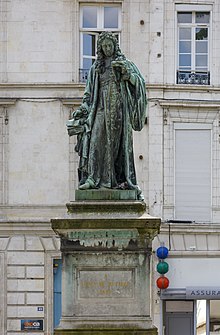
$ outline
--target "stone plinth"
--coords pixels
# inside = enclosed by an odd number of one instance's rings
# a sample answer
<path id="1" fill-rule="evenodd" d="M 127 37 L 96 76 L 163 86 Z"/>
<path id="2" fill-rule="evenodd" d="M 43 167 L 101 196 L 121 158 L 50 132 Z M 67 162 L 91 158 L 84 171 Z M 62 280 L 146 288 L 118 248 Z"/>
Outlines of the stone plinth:
<path id="1" fill-rule="evenodd" d="M 72 334 L 95 335 L 113 334 L 117 335 L 138 334 L 156 334 L 157 330 L 153 327 L 150 315 L 150 261 L 152 240 L 159 231 L 160 219 L 149 216 L 145 211 L 145 203 L 137 200 L 86 200 L 67 203 L 68 213 L 66 217 L 52 220 L 52 227 L 61 238 L 61 249 L 63 256 L 62 291 L 62 318 L 59 326 L 55 331 L 56 335 Z"/>

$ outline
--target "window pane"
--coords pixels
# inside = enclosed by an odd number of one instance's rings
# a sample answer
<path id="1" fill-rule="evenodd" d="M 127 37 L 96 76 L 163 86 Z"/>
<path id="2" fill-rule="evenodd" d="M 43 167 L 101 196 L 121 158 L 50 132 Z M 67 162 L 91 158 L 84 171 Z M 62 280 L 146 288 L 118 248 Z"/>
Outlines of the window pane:
<path id="1" fill-rule="evenodd" d="M 217 335 L 220 334 L 220 300 L 211 300 L 210 303 L 210 335 L 212 334 L 212 333 Z"/>
<path id="2" fill-rule="evenodd" d="M 209 12 L 197 12 L 196 15 L 196 23 L 209 23 L 209 16 L 210 16 Z"/>
<path id="3" fill-rule="evenodd" d="M 83 58 L 83 69 L 90 69 L 90 68 L 92 65 L 94 60 L 90 58 Z"/>
<path id="4" fill-rule="evenodd" d="M 206 335 L 206 300 L 197 300 L 197 318 L 196 331 L 196 335 Z"/>
<path id="5" fill-rule="evenodd" d="M 94 56 L 95 56 L 95 35 L 87 34 L 83 34 L 83 55 Z"/>
<path id="6" fill-rule="evenodd" d="M 196 28 L 196 40 L 207 40 L 208 36 L 208 29 L 206 28 Z"/>
<path id="7" fill-rule="evenodd" d="M 191 42 L 185 41 L 180 41 L 179 44 L 179 52 L 182 53 L 191 53 Z"/>
<path id="8" fill-rule="evenodd" d="M 118 28 L 118 8 L 116 7 L 104 7 L 104 28 Z"/>
<path id="9" fill-rule="evenodd" d="M 196 67 L 207 67 L 208 56 L 206 55 L 196 55 Z"/>
<path id="10" fill-rule="evenodd" d="M 196 53 L 208 53 L 208 43 L 206 41 L 202 42 L 204 41 L 196 41 Z"/>
<path id="11" fill-rule="evenodd" d="M 166 312 L 193 312 L 193 301 L 166 301 Z"/>
<path id="12" fill-rule="evenodd" d="M 180 28 L 179 31 L 179 39 L 182 40 L 191 40 L 191 28 Z"/>
<path id="13" fill-rule="evenodd" d="M 86 6 L 84 7 L 83 8 L 83 28 L 96 28 L 97 26 L 97 7 L 91 6 Z"/>
<path id="14" fill-rule="evenodd" d="M 181 55 L 180 53 L 179 58 L 179 65 L 180 67 L 183 66 L 185 67 L 186 66 L 190 67 L 191 65 L 191 55 Z"/>
<path id="15" fill-rule="evenodd" d="M 192 23 L 192 13 L 190 12 L 181 12 L 183 13 L 178 13 L 178 23 Z"/>

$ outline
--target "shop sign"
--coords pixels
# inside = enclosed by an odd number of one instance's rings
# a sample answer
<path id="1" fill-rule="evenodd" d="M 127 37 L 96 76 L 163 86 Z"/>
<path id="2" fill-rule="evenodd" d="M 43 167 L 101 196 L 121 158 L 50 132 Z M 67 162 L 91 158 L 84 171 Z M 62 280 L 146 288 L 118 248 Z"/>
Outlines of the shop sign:
<path id="1" fill-rule="evenodd" d="M 43 330 L 43 320 L 29 320 L 23 319 L 25 320 L 21 320 L 21 330 L 35 331 L 36 330 Z"/>
<path id="2" fill-rule="evenodd" d="M 186 287 L 186 299 L 197 299 L 214 300 L 220 300 L 220 287 Z"/>

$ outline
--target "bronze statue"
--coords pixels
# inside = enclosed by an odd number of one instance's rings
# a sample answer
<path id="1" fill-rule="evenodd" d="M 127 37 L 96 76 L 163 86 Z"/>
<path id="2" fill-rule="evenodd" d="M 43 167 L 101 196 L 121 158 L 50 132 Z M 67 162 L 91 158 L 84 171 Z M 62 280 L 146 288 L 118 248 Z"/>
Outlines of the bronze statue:
<path id="1" fill-rule="evenodd" d="M 116 37 L 110 32 L 104 32 L 99 35 L 97 46 L 97 59 L 91 67 L 87 81 L 82 104 L 72 115 L 72 119 L 67 122 L 67 128 L 70 136 L 78 134 L 76 149 L 80 157 L 78 172 L 79 172 L 79 189 L 109 188 L 112 189 L 137 189 L 140 200 L 142 198 L 141 191 L 137 185 L 134 162 L 133 151 L 132 130 L 140 131 L 143 127 L 146 115 L 146 106 L 147 104 L 145 82 L 137 67 L 123 55 L 119 47 Z"/>

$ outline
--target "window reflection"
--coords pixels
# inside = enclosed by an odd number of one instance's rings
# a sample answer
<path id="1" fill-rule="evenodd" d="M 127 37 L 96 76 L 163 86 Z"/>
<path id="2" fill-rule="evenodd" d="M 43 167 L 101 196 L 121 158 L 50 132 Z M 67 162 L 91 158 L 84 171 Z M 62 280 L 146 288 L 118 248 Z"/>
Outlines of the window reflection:
<path id="1" fill-rule="evenodd" d="M 209 23 L 209 16 L 210 18 L 209 12 L 197 12 L 196 15 L 196 23 Z"/>
<path id="2" fill-rule="evenodd" d="M 220 335 L 220 300 L 211 300 L 210 303 L 210 322 L 209 320 L 210 328 L 210 335 Z"/>
<path id="3" fill-rule="evenodd" d="M 116 7 L 104 7 L 104 28 L 118 28 L 118 8 Z"/>
<path id="4" fill-rule="evenodd" d="M 178 23 L 191 23 L 192 21 L 192 13 L 188 12 L 190 13 L 186 13 L 182 12 L 183 13 L 178 13 Z"/>
<path id="5" fill-rule="evenodd" d="M 83 34 L 83 47 L 84 55 L 93 56 L 95 56 L 95 35 L 89 34 Z"/>
<path id="6" fill-rule="evenodd" d="M 197 314 L 196 321 L 197 319 L 196 328 L 196 335 L 206 335 L 206 300 L 197 300 L 196 304 L 197 306 Z"/>
<path id="7" fill-rule="evenodd" d="M 97 26 L 97 7 L 93 6 L 84 6 L 83 9 L 83 27 L 86 28 L 96 28 Z"/>
<path id="8" fill-rule="evenodd" d="M 196 28 L 196 40 L 207 40 L 208 36 L 208 29 L 206 28 Z"/>

